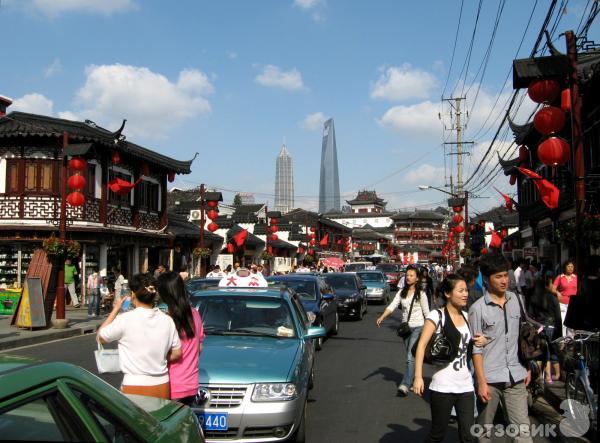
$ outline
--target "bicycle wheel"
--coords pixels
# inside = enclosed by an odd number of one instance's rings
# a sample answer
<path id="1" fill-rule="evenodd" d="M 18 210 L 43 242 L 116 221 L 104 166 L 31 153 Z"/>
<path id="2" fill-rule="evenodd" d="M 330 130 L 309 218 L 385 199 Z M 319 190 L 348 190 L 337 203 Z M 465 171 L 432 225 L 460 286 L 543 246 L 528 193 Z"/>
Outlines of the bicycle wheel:
<path id="1" fill-rule="evenodd" d="M 593 405 L 594 400 L 589 398 L 588 394 L 580 377 L 576 377 L 575 374 L 568 374 L 565 385 L 567 395 L 568 405 L 570 416 L 576 420 L 581 420 L 585 417 L 590 428 L 595 430 L 597 423 Z M 587 417 L 581 416 L 587 412 Z"/>

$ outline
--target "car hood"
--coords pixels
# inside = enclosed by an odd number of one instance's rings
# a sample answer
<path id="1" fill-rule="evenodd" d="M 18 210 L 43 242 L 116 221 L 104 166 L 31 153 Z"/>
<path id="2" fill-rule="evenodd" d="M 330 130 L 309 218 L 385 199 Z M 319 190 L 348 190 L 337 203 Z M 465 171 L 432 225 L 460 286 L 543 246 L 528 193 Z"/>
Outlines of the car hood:
<path id="1" fill-rule="evenodd" d="M 356 296 L 359 292 L 355 289 L 336 289 L 335 292 L 336 295 L 341 298 L 344 298 Z"/>
<path id="2" fill-rule="evenodd" d="M 247 384 L 261 382 L 271 382 L 288 381 L 288 377 L 301 345 L 300 340 L 291 338 L 279 339 L 267 337 L 207 335 L 204 341 L 203 349 L 199 363 L 201 384 L 228 383 Z"/>

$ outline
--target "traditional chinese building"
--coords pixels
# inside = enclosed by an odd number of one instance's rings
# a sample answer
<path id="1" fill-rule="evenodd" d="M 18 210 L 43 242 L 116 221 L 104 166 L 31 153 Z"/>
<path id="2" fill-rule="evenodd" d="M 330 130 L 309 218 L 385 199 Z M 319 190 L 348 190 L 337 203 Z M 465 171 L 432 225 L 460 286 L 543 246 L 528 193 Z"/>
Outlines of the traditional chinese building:
<path id="1" fill-rule="evenodd" d="M 85 158 L 87 165 L 82 173 L 86 185 L 81 191 L 86 201 L 80 206 L 67 206 L 67 239 L 77 240 L 82 246 L 80 259 L 84 281 L 88 272 L 96 269 L 104 276 L 119 267 L 126 277 L 162 263 L 168 263 L 174 235 L 168 233 L 167 192 L 167 180 L 177 174 L 189 174 L 192 161 L 179 161 L 126 140 L 124 134 L 124 124 L 117 132 L 111 132 L 90 121 L 81 122 L 19 112 L 4 114 L 5 106 L 11 102 L 2 98 L 0 112 L 0 284 L 19 285 L 27 270 L 29 259 L 34 249 L 42 246 L 42 241 L 57 232 L 61 203 L 61 184 L 75 172 L 66 168 L 63 151 Z M 108 186 L 118 178 L 132 188 L 129 193 L 116 193 Z"/>
<path id="2" fill-rule="evenodd" d="M 448 211 L 441 207 L 434 210 L 416 210 L 412 212 L 399 212 L 391 217 L 394 223 L 395 229 L 395 241 L 402 257 L 411 256 L 413 262 L 420 261 L 427 261 L 431 259 L 433 254 L 440 252 L 447 237 L 447 227 L 449 219 L 449 215 Z"/>

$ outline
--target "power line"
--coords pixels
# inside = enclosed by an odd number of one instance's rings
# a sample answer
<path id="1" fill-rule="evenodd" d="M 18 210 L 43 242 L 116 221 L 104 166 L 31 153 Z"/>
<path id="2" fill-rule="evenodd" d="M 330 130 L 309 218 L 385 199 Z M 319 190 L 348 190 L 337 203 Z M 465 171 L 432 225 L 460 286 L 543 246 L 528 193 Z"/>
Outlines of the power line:
<path id="1" fill-rule="evenodd" d="M 462 82 L 462 86 L 461 95 L 464 95 L 464 87 L 468 73 L 469 66 L 473 48 L 474 43 L 479 20 L 482 6 L 483 0 L 480 0 L 478 6 L 474 26 L 469 46 L 466 57 L 458 77 L 459 83 L 464 71 L 465 74 L 464 79 Z M 458 82 L 454 88 L 451 95 L 454 95 L 459 84 Z"/>
<path id="2" fill-rule="evenodd" d="M 455 54 L 457 43 L 461 22 L 464 3 L 464 0 L 461 0 L 461 4 L 460 8 L 458 21 L 455 36 L 452 53 L 450 65 L 442 93 L 442 98 L 444 95 L 451 75 Z"/>

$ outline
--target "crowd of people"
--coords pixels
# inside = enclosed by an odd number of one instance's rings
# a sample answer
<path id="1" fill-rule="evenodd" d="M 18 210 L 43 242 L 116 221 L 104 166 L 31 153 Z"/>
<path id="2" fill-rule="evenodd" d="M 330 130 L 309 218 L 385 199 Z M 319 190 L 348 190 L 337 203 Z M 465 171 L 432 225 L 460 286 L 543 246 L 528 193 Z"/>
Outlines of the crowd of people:
<path id="1" fill-rule="evenodd" d="M 471 426 L 475 424 L 488 431 L 478 436 L 479 441 L 489 441 L 497 409 L 501 404 L 506 423 L 515 426 L 519 434 L 515 441 L 531 442 L 527 387 L 531 381 L 531 361 L 526 361 L 519 349 L 521 322 L 525 320 L 535 326 L 542 339 L 537 363 L 542 383 L 550 384 L 561 378 L 558 351 L 553 342 L 564 334 L 573 334 L 574 330 L 597 330 L 600 326 L 597 316 L 600 285 L 600 256 L 591 256 L 587 261 L 584 278 L 578 281 L 573 261 L 566 261 L 559 271 L 548 263 L 541 264 L 524 260 L 514 264 L 499 254 L 487 254 L 477 262 L 462 266 L 455 272 L 445 269 L 432 269 L 438 283 L 434 290 L 429 268 L 409 266 L 395 297 L 376 321 L 378 328 L 399 306 L 403 312 L 397 334 L 402 335 L 406 351 L 406 366 L 402 380 L 398 386 L 398 395 L 406 396 L 410 389 L 419 396 L 425 393 L 423 373 L 424 363 L 430 363 L 433 373 L 429 386 L 432 423 L 427 442 L 443 441 L 453 415 L 458 422 L 459 440 L 463 442 L 475 441 Z"/>

